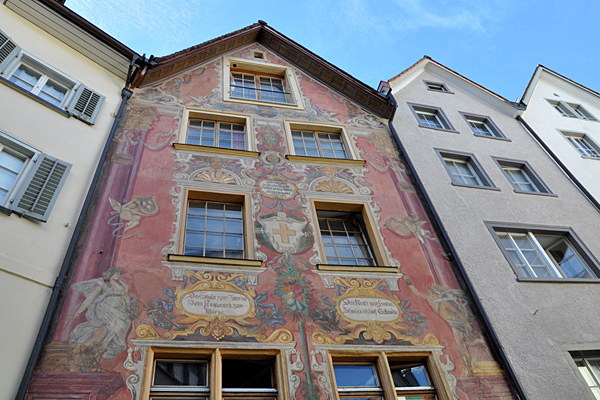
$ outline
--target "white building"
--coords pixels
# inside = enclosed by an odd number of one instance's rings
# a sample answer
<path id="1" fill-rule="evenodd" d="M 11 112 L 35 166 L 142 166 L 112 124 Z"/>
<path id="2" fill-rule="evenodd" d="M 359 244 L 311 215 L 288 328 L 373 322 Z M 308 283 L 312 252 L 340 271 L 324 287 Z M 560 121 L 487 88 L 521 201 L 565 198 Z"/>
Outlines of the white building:
<path id="1" fill-rule="evenodd" d="M 522 108 L 429 58 L 425 57 L 388 82 L 398 103 L 393 125 L 412 168 L 452 245 L 457 266 L 463 269 L 485 314 L 527 399 L 534 400 L 561 399 L 593 399 L 592 391 L 599 388 L 587 374 L 595 367 L 598 372 L 600 301 L 600 244 L 598 240 L 599 212 L 528 132 L 517 118 L 522 112 Z M 590 104 L 595 95 L 578 86 L 549 76 L 557 89 L 550 89 L 548 85 L 536 90 L 541 110 L 535 121 L 545 121 L 565 149 L 581 158 L 569 139 L 561 136 L 557 129 L 598 137 L 597 122 L 590 120 L 589 114 L 600 117 L 600 110 Z M 569 112 L 580 117 L 564 118 L 548 101 L 569 105 Z M 598 160 L 581 159 L 593 163 Z"/>
<path id="2" fill-rule="evenodd" d="M 8 0 L 0 5 L 0 311 L 2 323 L 0 331 L 0 399 L 14 398 L 45 313 L 52 291 L 102 152 L 121 102 L 121 91 L 124 87 L 130 64 L 136 54 L 56 1 Z"/>
<path id="3" fill-rule="evenodd" d="M 600 202 L 600 94 L 561 75 L 539 64 L 530 81 L 521 101 L 527 108 L 523 114 L 523 118 L 547 148 L 566 168 L 583 187 L 592 195 L 596 202 Z"/>

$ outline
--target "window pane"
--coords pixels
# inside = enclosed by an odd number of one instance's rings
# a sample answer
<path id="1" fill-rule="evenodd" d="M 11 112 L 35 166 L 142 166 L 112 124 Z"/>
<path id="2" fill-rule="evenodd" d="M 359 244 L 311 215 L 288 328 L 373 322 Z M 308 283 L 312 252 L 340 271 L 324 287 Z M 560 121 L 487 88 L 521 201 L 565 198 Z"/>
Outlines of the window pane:
<path id="1" fill-rule="evenodd" d="M 41 77 L 41 74 L 29 68 L 24 65 L 20 65 L 18 68 L 8 80 L 12 82 L 18 86 L 30 92 L 31 92 L 38 81 Z"/>
<path id="2" fill-rule="evenodd" d="M 204 387 L 208 386 L 208 363 L 205 361 L 157 361 L 155 366 L 154 385 L 185 386 L 200 386 Z"/>
<path id="3" fill-rule="evenodd" d="M 338 364 L 334 366 L 334 373 L 336 381 L 338 387 L 379 387 L 379 384 L 375 367 L 373 364 L 356 364 L 346 365 Z"/>
<path id="4" fill-rule="evenodd" d="M 324 246 L 327 263 L 337 265 L 376 265 L 372 252 L 367 243 L 359 213 L 341 212 L 332 212 L 318 211 L 319 223 Z"/>
<path id="5" fill-rule="evenodd" d="M 0 204 L 1 204 L 5 196 L 12 187 L 15 182 L 18 175 L 25 163 L 26 159 L 15 154 L 7 152 L 6 150 L 0 150 Z"/>
<path id="6" fill-rule="evenodd" d="M 390 367 L 395 387 L 408 387 L 431 386 L 431 384 L 424 366 L 422 365 L 406 365 L 406 363 L 398 364 L 391 362 Z"/>
<path id="7" fill-rule="evenodd" d="M 559 266 L 566 278 L 592 278 L 594 277 L 590 272 L 587 266 L 567 241 L 564 239 L 558 243 L 551 246 L 547 249 L 548 253 Z"/>
<path id="8" fill-rule="evenodd" d="M 222 364 L 222 388 L 251 389 L 272 389 L 276 388 L 273 360 L 253 360 L 243 359 L 239 360 L 227 359 L 223 359 Z"/>
<path id="9" fill-rule="evenodd" d="M 65 88 L 58 84 L 50 80 L 49 79 L 41 90 L 38 95 L 43 99 L 56 106 L 60 106 L 67 92 L 67 88 Z"/>

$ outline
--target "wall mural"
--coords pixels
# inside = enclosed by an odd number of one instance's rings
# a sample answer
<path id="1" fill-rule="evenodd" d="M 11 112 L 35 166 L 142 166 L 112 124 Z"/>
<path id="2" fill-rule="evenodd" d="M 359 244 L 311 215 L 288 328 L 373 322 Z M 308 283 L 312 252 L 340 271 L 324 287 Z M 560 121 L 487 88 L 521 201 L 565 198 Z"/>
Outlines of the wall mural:
<path id="1" fill-rule="evenodd" d="M 253 343 L 287 345 L 286 356 L 290 399 L 333 399 L 333 389 L 324 345 L 396 346 L 423 346 L 434 349 L 455 399 L 512 399 L 504 374 L 492 356 L 480 326 L 446 258 L 391 141 L 386 122 L 353 104 L 349 100 L 296 69 L 305 110 L 277 108 L 222 101 L 222 67 L 220 58 L 153 86 L 137 89 L 129 103 L 125 123 L 117 132 L 109 165 L 102 178 L 102 190 L 83 244 L 52 340 L 46 345 L 33 382 L 40 391 L 59 393 L 70 385 L 81 384 L 102 399 L 137 399 L 140 393 L 147 345 L 161 341 L 176 346 L 182 343 L 247 343 L 250 349 Z M 187 206 L 183 201 L 184 189 L 248 192 L 253 225 L 246 231 L 252 235 L 257 259 L 265 261 L 263 267 L 232 268 L 228 266 L 167 261 L 168 254 L 177 254 L 181 231 L 178 227 Z M 311 199 L 362 201 L 371 209 L 385 254 L 398 274 L 341 272 L 329 275 L 314 268 L 325 259 L 314 237 L 318 226 L 311 208 Z M 171 145 L 178 136 L 184 106 L 251 114 L 259 157 L 225 155 L 174 149 Z M 365 162 L 365 166 L 289 162 L 283 119 L 317 121 L 344 124 Z M 230 57 L 251 58 L 255 50 L 264 52 L 268 63 L 286 65 L 284 60 L 257 44 L 230 53 Z"/>

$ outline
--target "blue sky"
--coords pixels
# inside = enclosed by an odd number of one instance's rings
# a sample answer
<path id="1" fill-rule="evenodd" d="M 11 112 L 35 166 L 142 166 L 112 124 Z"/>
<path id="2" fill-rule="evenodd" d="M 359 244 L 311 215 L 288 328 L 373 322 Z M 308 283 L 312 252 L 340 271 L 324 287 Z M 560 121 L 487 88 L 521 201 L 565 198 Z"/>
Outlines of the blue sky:
<path id="1" fill-rule="evenodd" d="M 280 32 L 371 86 L 376 88 L 380 80 L 390 79 L 426 55 L 512 101 L 521 96 L 537 64 L 542 64 L 596 91 L 600 91 L 600 1 L 596 0 L 368 0 L 299 0 L 294 2 L 270 0 L 253 1 L 227 0 L 104 0 L 67 0 L 66 5 L 137 52 L 163 56 L 247 26 L 261 19 Z"/>

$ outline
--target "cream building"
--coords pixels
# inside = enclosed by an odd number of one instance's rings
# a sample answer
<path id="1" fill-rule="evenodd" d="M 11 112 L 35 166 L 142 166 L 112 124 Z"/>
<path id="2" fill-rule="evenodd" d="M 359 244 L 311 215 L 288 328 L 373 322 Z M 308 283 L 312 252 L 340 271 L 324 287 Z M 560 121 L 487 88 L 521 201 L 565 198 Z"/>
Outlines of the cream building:
<path id="1" fill-rule="evenodd" d="M 536 69 L 530 81 L 521 101 L 527 107 L 523 114 L 523 119 L 532 129 L 553 156 L 557 158 L 583 187 L 595 200 L 597 205 L 600 201 L 600 93 L 594 91 L 569 79 L 546 67 L 539 65 Z"/>
<path id="2" fill-rule="evenodd" d="M 2 323 L 0 331 L 0 399 L 14 398 L 23 375 L 57 278 L 104 147 L 122 100 L 121 95 L 132 59 L 136 56 L 134 52 L 90 24 L 56 1 L 8 0 L 0 5 L 0 160 L 0 311 Z"/>
<path id="3" fill-rule="evenodd" d="M 600 213 L 528 132 L 518 119 L 524 108 L 507 100 L 429 58 L 425 57 L 388 82 L 398 105 L 393 124 L 411 166 L 452 245 L 451 256 L 464 273 L 506 355 L 509 366 L 520 384 L 524 397 L 531 400 L 564 399 L 593 399 L 598 387 L 591 376 L 592 371 L 598 371 L 600 276 L 598 229 L 600 225 Z M 542 81 L 535 93 L 540 99 L 540 114 L 527 118 L 534 127 L 537 121 L 547 120 L 548 136 L 553 130 L 564 148 L 581 158 L 567 138 L 561 137 L 557 129 L 597 137 L 590 114 L 600 118 L 600 110 L 592 106 L 593 93 L 546 74 L 554 84 L 554 88 Z M 565 118 L 555 108 L 563 102 L 579 117 Z M 596 159 L 581 159 L 595 165 Z"/>

